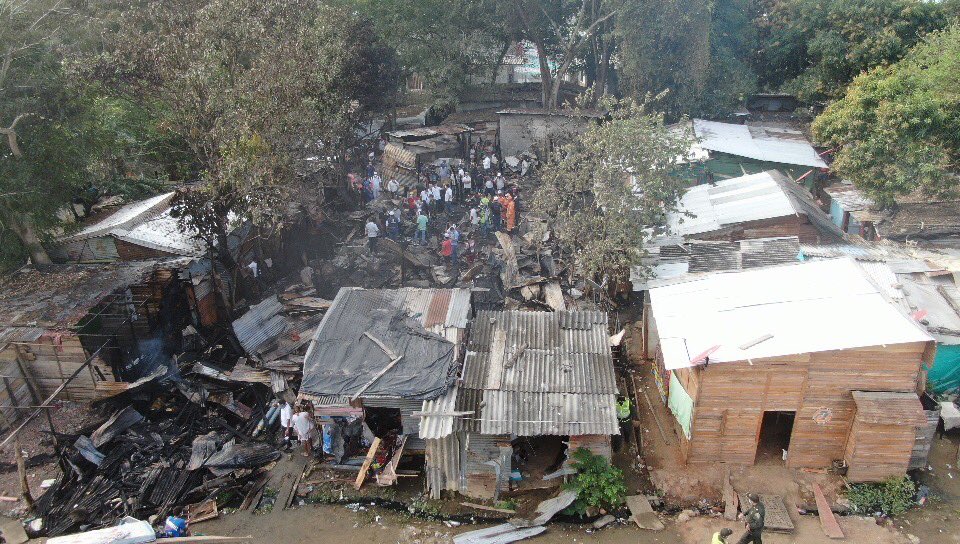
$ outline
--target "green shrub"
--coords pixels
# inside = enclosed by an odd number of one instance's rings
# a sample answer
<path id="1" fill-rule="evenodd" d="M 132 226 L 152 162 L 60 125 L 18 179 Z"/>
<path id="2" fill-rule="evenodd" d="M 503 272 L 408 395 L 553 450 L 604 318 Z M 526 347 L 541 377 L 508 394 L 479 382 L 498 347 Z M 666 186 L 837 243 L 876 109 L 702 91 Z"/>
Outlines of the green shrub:
<path id="1" fill-rule="evenodd" d="M 591 507 L 609 510 L 623 504 L 627 489 L 624 480 L 623 472 L 619 469 L 610 465 L 606 458 L 594 454 L 586 448 L 579 448 L 572 453 L 572 465 L 578 472 L 571 482 L 566 484 L 565 488 L 577 491 L 578 495 L 577 499 L 571 507 L 573 512 L 582 515 Z"/>
<path id="2" fill-rule="evenodd" d="M 900 478 L 892 478 L 880 483 L 869 483 L 853 484 L 847 494 L 848 499 L 853 510 L 858 513 L 867 514 L 878 512 L 888 515 L 894 516 L 904 513 L 913 506 L 916 489 L 914 482 L 905 476 Z"/>

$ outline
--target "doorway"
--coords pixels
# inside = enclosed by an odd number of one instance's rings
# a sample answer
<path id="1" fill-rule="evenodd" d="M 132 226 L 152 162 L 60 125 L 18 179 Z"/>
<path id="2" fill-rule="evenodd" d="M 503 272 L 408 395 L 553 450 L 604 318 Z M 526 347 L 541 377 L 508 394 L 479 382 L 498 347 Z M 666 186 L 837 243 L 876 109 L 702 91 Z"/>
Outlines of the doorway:
<path id="1" fill-rule="evenodd" d="M 790 440 L 796 413 L 795 411 L 768 411 L 763 413 L 756 454 L 755 465 L 785 465 L 787 455 L 783 452 L 789 451 Z"/>

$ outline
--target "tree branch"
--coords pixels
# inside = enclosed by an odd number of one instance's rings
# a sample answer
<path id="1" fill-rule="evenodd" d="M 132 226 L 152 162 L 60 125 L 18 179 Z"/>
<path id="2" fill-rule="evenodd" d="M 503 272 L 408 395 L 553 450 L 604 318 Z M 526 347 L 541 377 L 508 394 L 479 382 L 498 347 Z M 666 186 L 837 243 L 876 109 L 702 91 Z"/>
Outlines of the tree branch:
<path id="1" fill-rule="evenodd" d="M 22 158 L 22 152 L 18 144 L 16 129 L 17 124 L 24 118 L 33 115 L 30 113 L 22 113 L 17 116 L 8 128 L 0 128 L 0 135 L 6 135 L 8 139 L 8 143 L 12 153 L 17 158 Z"/>

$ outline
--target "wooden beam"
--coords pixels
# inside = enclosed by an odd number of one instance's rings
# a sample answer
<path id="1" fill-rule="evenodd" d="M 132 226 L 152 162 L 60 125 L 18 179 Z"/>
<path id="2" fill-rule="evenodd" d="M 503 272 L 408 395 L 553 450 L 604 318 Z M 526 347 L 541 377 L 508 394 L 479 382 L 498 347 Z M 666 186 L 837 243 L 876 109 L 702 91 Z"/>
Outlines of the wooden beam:
<path id="1" fill-rule="evenodd" d="M 833 539 L 844 539 L 845 536 L 836 519 L 818 483 L 814 483 L 814 494 L 822 530 L 827 537 Z"/>
<path id="2" fill-rule="evenodd" d="M 474 509 L 509 514 L 516 514 L 516 510 L 509 509 L 497 508 L 480 504 L 469 502 L 461 502 L 460 504 L 463 506 Z"/>
<path id="3" fill-rule="evenodd" d="M 364 332 L 364 335 L 372 341 L 386 353 L 391 360 L 400 358 L 400 355 L 396 353 L 391 349 L 383 342 L 369 332 Z"/>
<path id="4" fill-rule="evenodd" d="M 365 392 L 369 388 L 386 373 L 396 365 L 402 358 L 401 355 L 393 360 L 358 390 L 351 398 L 352 401 L 357 400 L 361 394 Z"/>
<path id="5" fill-rule="evenodd" d="M 375 438 L 369 449 L 362 465 L 359 473 L 354 483 L 354 488 L 358 490 L 360 489 L 365 479 L 370 466 L 373 462 L 377 451 L 380 445 L 381 439 L 379 438 Z"/>

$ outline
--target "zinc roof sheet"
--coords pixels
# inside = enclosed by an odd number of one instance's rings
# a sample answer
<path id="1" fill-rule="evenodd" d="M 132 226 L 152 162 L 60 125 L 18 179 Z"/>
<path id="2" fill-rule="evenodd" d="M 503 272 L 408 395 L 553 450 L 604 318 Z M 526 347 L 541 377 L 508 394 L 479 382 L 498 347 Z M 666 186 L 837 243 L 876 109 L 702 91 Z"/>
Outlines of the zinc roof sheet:
<path id="1" fill-rule="evenodd" d="M 123 206 L 101 220 L 91 225 L 86 226 L 79 231 L 60 238 L 57 242 L 64 243 L 81 240 L 108 234 L 115 229 L 129 230 L 142 222 L 155 216 L 163 210 L 167 208 L 174 195 L 173 191 Z"/>
<path id="2" fill-rule="evenodd" d="M 707 150 L 726 153 L 756 160 L 819 168 L 824 168 L 828 166 L 800 131 L 780 127 L 756 125 L 751 126 L 693 119 L 694 134 L 700 139 L 699 146 Z"/>
<path id="3" fill-rule="evenodd" d="M 614 409 L 617 386 L 609 345 L 607 317 L 603 312 L 580 311 L 561 312 L 481 311 L 475 319 L 468 351 L 465 358 L 460 396 L 482 393 L 482 404 L 478 405 L 480 430 L 484 434 L 515 434 L 529 436 L 544 434 L 617 434 L 618 430 Z"/>
<path id="4" fill-rule="evenodd" d="M 710 274 L 649 290 L 652 312 L 661 342 L 671 339 L 682 340 L 688 354 L 697 354 L 716 348 L 709 358 L 711 364 L 824 351 L 928 341 L 933 340 L 918 324 L 906 316 L 887 299 L 855 262 L 849 259 L 833 259 L 734 272 Z M 666 369 L 691 367 L 691 362 L 681 349 L 663 353 Z M 851 318 L 850 309 L 856 309 L 856 314 Z M 754 342 L 768 335 L 769 339 Z"/>

